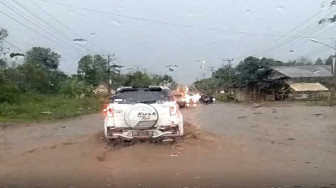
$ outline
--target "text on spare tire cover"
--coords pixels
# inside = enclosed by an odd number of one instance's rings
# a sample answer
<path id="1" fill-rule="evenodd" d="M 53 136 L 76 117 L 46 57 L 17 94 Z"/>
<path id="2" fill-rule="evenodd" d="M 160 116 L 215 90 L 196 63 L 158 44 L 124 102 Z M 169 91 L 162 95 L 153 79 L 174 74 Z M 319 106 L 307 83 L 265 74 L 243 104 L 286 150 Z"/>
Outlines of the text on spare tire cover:
<path id="1" fill-rule="evenodd" d="M 157 116 L 156 112 L 151 112 L 153 113 L 149 112 L 151 113 L 139 112 L 138 115 L 138 117 L 142 119 L 143 120 L 147 120 L 151 119 L 152 116 L 156 117 Z"/>

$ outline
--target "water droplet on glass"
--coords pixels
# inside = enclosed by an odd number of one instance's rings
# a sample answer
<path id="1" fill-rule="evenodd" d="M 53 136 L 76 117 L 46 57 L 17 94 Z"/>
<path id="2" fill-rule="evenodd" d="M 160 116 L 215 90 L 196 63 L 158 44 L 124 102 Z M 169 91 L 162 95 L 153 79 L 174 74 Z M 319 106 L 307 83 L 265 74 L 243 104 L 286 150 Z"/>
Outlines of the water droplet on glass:
<path id="1" fill-rule="evenodd" d="M 73 39 L 73 42 L 77 44 L 86 44 L 87 42 L 87 40 L 85 39 Z"/>
<path id="2" fill-rule="evenodd" d="M 187 15 L 189 17 L 193 17 L 193 12 L 188 12 Z"/>
<path id="3" fill-rule="evenodd" d="M 327 7 L 328 7 L 327 4 L 329 2 L 325 1 L 322 1 L 320 5 L 321 8 L 323 9 Z"/>
<path id="4" fill-rule="evenodd" d="M 327 26 L 330 27 L 334 27 L 335 26 L 335 22 L 328 22 Z"/>
<path id="5" fill-rule="evenodd" d="M 284 11 L 284 7 L 282 6 L 278 6 L 277 9 L 279 11 Z"/>
<path id="6" fill-rule="evenodd" d="M 123 22 L 119 21 L 114 21 L 114 20 L 110 22 L 112 24 L 116 26 L 122 25 L 120 24 Z"/>

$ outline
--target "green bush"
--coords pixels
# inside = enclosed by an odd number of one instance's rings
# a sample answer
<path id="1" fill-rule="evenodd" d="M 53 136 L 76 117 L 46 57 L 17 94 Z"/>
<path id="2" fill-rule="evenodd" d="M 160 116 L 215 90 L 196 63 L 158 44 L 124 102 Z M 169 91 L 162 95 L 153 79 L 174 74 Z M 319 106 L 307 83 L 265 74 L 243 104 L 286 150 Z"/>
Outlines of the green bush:
<path id="1" fill-rule="evenodd" d="M 0 103 L 0 122 L 23 122 L 46 121 L 50 121 L 56 120 L 83 115 L 100 111 L 102 109 L 103 101 L 98 99 L 94 97 L 78 98 L 73 98 L 64 96 L 42 95 L 22 95 L 17 103 Z"/>
<path id="2" fill-rule="evenodd" d="M 19 90 L 15 85 L 11 84 L 1 84 L 0 87 L 0 103 L 14 103 L 18 101 L 19 95 Z"/>

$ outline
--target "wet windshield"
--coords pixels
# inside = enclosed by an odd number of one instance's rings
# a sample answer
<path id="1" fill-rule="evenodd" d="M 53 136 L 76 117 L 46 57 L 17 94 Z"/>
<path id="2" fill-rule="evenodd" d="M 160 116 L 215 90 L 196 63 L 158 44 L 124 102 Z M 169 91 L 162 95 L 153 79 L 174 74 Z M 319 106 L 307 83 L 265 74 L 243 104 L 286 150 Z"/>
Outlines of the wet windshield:
<path id="1" fill-rule="evenodd" d="M 308 188 L 336 188 L 336 0 L 0 0 L 0 188 Z"/>

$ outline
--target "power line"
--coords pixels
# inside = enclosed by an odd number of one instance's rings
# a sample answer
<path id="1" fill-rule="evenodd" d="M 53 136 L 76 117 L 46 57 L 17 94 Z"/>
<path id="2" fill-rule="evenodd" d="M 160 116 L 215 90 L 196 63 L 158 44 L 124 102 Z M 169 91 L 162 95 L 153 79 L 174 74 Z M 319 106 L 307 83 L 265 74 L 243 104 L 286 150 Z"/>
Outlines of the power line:
<path id="1" fill-rule="evenodd" d="M 285 34 L 288 35 L 305 24 L 306 23 L 308 22 L 316 16 L 322 12 L 322 10 L 320 10 L 317 12 L 312 16 L 307 19 L 303 22 L 298 25 L 290 30 L 290 31 Z M 263 50 L 269 47 L 270 46 L 275 44 L 283 39 L 283 37 L 282 37 L 278 39 L 263 47 L 261 50 Z"/>
<path id="2" fill-rule="evenodd" d="M 247 55 L 234 58 L 237 59 L 242 59 L 247 56 L 255 56 L 260 53 L 267 51 L 273 50 L 274 49 L 276 45 L 284 46 L 285 44 L 290 42 L 293 41 L 293 38 L 320 38 L 318 37 L 314 37 L 306 36 L 302 37 L 294 36 L 289 36 L 287 37 L 291 39 L 285 39 L 285 41 L 281 42 L 282 39 L 286 37 L 281 37 L 281 38 L 274 41 L 267 45 L 266 45 L 260 49 L 250 53 L 248 53 L 252 55 Z M 288 35 L 296 30 L 314 18 L 322 12 L 322 10 L 320 10 L 314 14 L 310 17 L 295 27 L 285 34 L 286 35 Z M 310 33 L 313 31 L 309 29 L 316 24 L 314 23 L 297 32 L 302 35 L 303 34 L 309 30 L 310 30 L 309 33 Z M 332 11 L 326 15 L 326 16 L 332 13 Z M 299 34 L 294 34 L 297 35 Z"/>
<path id="3" fill-rule="evenodd" d="M 327 51 L 331 50 L 329 47 L 323 46 L 322 47 L 312 50 L 308 52 L 307 52 L 306 56 L 314 56 Z M 326 45 L 332 45 L 335 43 L 333 42 L 329 43 Z"/>
<path id="4" fill-rule="evenodd" d="M 36 18 L 35 19 L 49 28 L 53 28 L 53 30 L 57 32 L 58 34 L 63 35 L 65 34 L 61 32 L 54 28 L 53 25 L 48 23 L 48 22 L 44 20 L 39 16 L 35 14 L 35 13 L 31 11 L 27 8 L 19 3 L 18 1 L 14 0 L 11 1 L 13 2 L 18 6 L 22 8 L 22 9 L 28 13 L 28 14 L 27 14 L 26 14 L 22 12 L 20 12 L 24 14 L 28 17 L 30 16 L 28 15 L 29 14 L 32 15 Z"/>
<path id="5" fill-rule="evenodd" d="M 1 5 L 2 4 L 15 13 L 39 29 L 43 31 L 52 36 L 53 35 L 59 38 L 61 42 L 63 39 L 63 37 L 52 33 L 48 31 L 32 21 L 27 14 L 23 13 L 20 11 L 18 11 L 6 4 L 0 1 Z M 25 10 L 26 11 L 31 13 L 35 18 L 36 19 L 41 22 L 45 22 L 43 21 L 45 20 L 39 19 L 39 17 L 32 13 L 27 9 L 23 6 L 19 4 L 16 4 Z M 68 43 L 68 45 L 73 48 L 77 50 L 81 50 L 73 46 L 66 41 L 65 43 Z M 52 28 L 48 23 L 43 23 L 47 25 L 47 27 Z M 27 16 L 24 16 L 25 15 Z"/>
<path id="6" fill-rule="evenodd" d="M 209 27 L 201 27 L 192 25 L 182 24 L 172 22 L 168 22 L 159 20 L 155 20 L 151 19 L 125 15 L 108 12 L 94 9 L 76 6 L 58 2 L 55 2 L 47 0 L 38 0 L 40 1 L 53 4 L 57 4 L 57 5 L 69 7 L 83 10 L 100 14 L 102 14 L 129 19 L 154 23 L 179 27 L 196 29 L 213 31 L 222 32 L 228 32 L 238 34 L 251 35 L 255 35 L 269 37 L 295 37 L 310 38 L 307 36 L 290 36 L 274 34 L 261 33 L 251 32 L 239 31 L 235 30 L 221 29 Z"/>
<path id="7" fill-rule="evenodd" d="M 64 45 L 64 44 L 57 41 L 39 32 L 23 23 L 14 18 L 9 15 L 5 13 L 1 10 L 0 9 L 0 13 L 4 15 L 17 23 L 18 23 L 23 26 L 37 34 L 51 41 L 65 46 L 67 47 L 69 46 Z"/>
<path id="8" fill-rule="evenodd" d="M 33 2 L 31 3 L 37 7 L 43 12 L 58 23 L 60 25 L 64 28 L 69 31 L 75 35 L 80 37 L 81 38 L 86 38 L 81 35 L 72 30 L 72 29 L 58 19 L 50 13 L 36 3 L 32 0 L 29 1 Z M 102 51 L 103 51 L 105 50 L 99 47 L 100 46 L 93 45 L 93 46 Z"/>
<path id="9" fill-rule="evenodd" d="M 318 28 L 314 30 L 306 31 L 306 30 L 315 25 L 317 25 L 317 23 L 312 23 L 312 24 L 308 26 L 301 31 L 300 31 L 299 35 L 305 35 L 303 34 L 307 35 L 315 32 L 320 30 L 320 28 Z M 278 46 L 277 46 L 272 49 L 269 50 L 274 50 L 275 48 L 278 49 L 300 38 L 293 38 L 291 39 L 290 39 L 285 42 L 284 42 Z M 323 17 L 326 17 L 330 15 L 330 14 L 334 14 L 334 10 L 332 10 Z M 307 37 L 310 38 L 312 37 Z"/>
<path id="10" fill-rule="evenodd" d="M 5 39 L 2 40 L 7 43 L 13 47 L 21 51 L 24 51 L 22 49 L 10 42 Z"/>
<path id="11" fill-rule="evenodd" d="M 290 39 L 285 39 L 285 41 L 279 42 L 285 37 L 281 37 L 280 39 L 274 41 L 260 49 L 250 54 L 253 54 L 247 56 L 255 56 L 260 53 L 264 53 L 266 52 L 275 50 L 280 48 L 298 39 L 303 39 L 312 38 L 311 36 L 307 36 L 307 35 L 317 31 L 319 30 L 319 28 L 315 29 L 311 28 L 317 23 L 312 23 L 296 33 L 295 36 L 287 37 Z M 286 35 L 288 35 L 307 23 L 318 15 L 323 11 L 321 10 L 320 10 L 314 14 L 310 17 L 295 27 L 285 34 Z M 332 10 L 325 15 L 326 16 L 327 16 L 333 13 L 333 10 Z M 304 35 L 306 36 L 301 36 Z"/>

